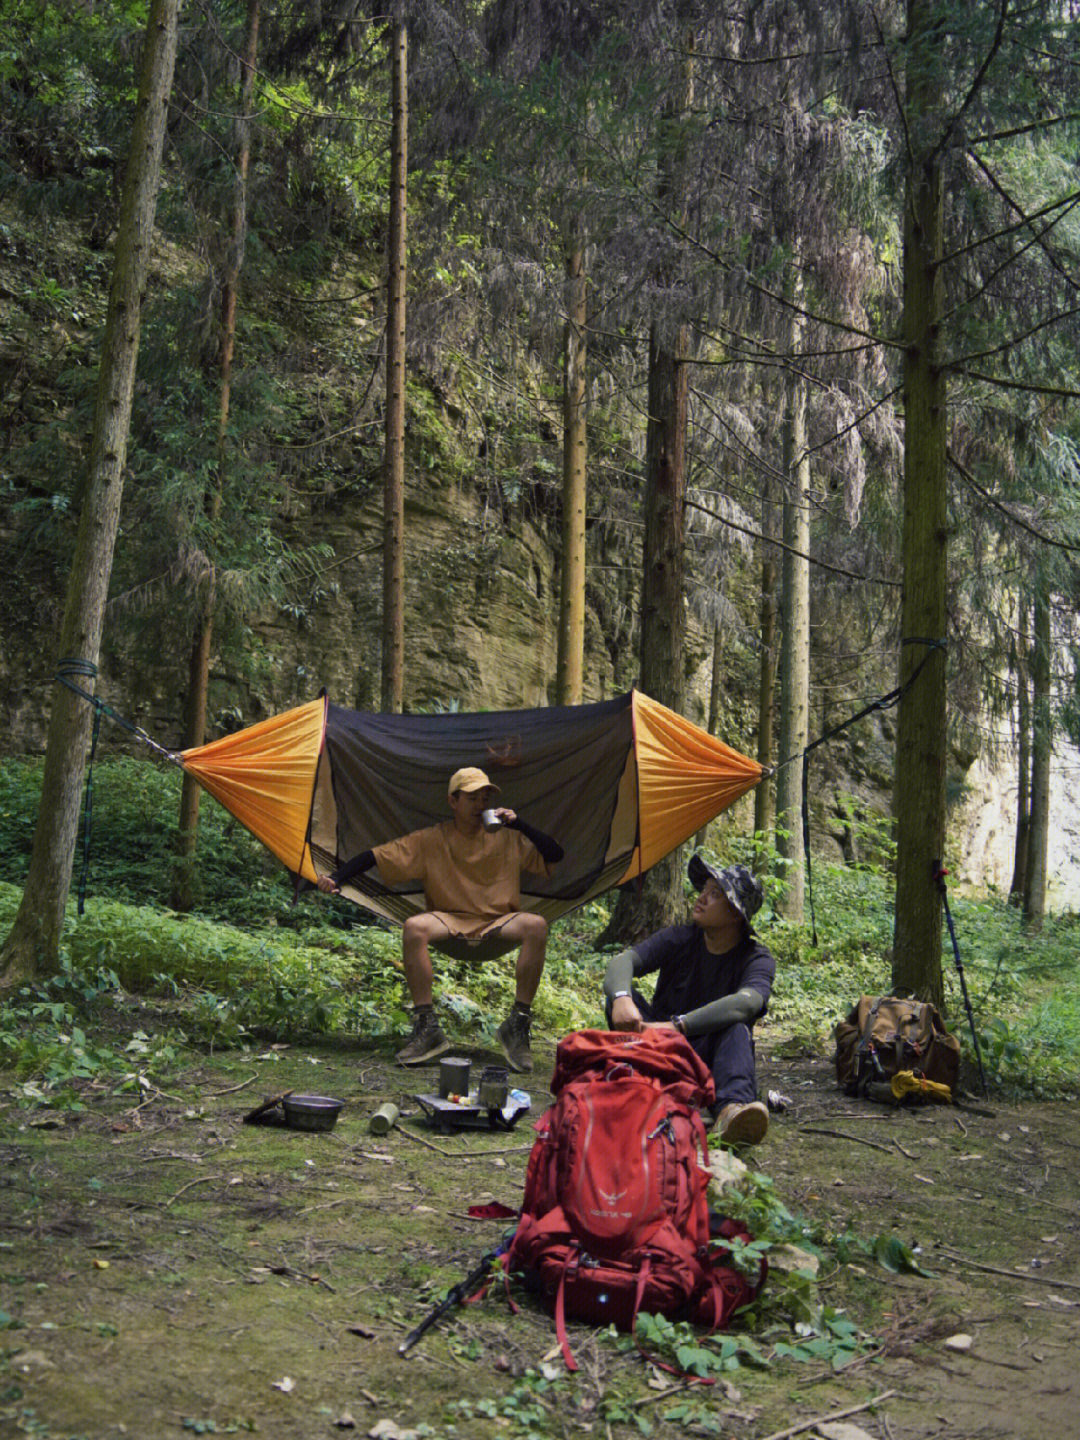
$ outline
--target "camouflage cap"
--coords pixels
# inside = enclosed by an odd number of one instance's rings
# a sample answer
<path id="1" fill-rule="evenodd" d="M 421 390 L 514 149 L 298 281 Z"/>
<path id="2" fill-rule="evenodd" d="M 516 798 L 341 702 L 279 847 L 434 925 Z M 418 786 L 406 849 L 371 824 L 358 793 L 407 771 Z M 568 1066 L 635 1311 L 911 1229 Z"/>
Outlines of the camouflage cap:
<path id="1" fill-rule="evenodd" d="M 691 858 L 688 865 L 688 875 L 691 883 L 699 892 L 711 878 L 719 887 L 729 902 L 749 926 L 753 917 L 761 908 L 764 898 L 762 884 L 745 865 L 737 864 L 724 868 L 712 867 L 696 852 Z"/>

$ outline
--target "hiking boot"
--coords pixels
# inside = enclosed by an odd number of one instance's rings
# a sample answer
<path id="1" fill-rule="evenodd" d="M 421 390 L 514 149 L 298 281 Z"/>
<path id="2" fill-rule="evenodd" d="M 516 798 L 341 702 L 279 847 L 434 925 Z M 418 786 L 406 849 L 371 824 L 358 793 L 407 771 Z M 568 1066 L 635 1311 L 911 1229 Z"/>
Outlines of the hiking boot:
<path id="1" fill-rule="evenodd" d="M 407 1066 L 417 1065 L 433 1059 L 446 1052 L 450 1047 L 450 1043 L 438 1023 L 433 1011 L 429 1009 L 415 1013 L 413 1031 L 408 1041 L 397 1053 L 395 1058 L 399 1064 Z"/>
<path id="2" fill-rule="evenodd" d="M 532 1072 L 533 1062 L 530 1047 L 531 1014 L 514 1008 L 497 1030 L 496 1037 L 500 1047 L 511 1069 L 517 1072 Z"/>
<path id="3" fill-rule="evenodd" d="M 758 1101 L 747 1104 L 728 1103 L 721 1108 L 718 1116 L 721 1141 L 734 1146 L 753 1145 L 763 1140 L 768 1130 L 769 1118 L 766 1106 Z"/>

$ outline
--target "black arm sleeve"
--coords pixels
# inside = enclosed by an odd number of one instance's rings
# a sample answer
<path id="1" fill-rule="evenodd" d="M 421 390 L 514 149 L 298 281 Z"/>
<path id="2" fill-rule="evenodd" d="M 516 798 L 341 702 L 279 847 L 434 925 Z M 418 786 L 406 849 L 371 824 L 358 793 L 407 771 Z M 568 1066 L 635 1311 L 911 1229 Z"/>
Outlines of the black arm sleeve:
<path id="1" fill-rule="evenodd" d="M 351 878 L 371 868 L 375 863 L 375 858 L 372 850 L 368 849 L 355 856 L 331 874 L 329 878 L 338 886 L 348 882 Z"/>
<path id="2" fill-rule="evenodd" d="M 508 828 L 517 829 L 531 841 L 547 864 L 554 864 L 563 859 L 565 850 L 555 840 L 536 829 L 518 815 L 515 820 L 509 823 Z"/>

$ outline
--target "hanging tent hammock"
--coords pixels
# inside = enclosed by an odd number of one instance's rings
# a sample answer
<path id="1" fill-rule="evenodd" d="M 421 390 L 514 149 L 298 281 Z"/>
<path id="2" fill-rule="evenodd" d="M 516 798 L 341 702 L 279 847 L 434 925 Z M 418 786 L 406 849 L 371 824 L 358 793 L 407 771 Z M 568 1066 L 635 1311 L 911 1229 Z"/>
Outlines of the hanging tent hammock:
<path id="1" fill-rule="evenodd" d="M 566 854 L 550 878 L 522 875 L 522 908 L 553 920 L 617 885 L 641 875 L 759 782 L 763 767 L 641 693 L 635 690 L 614 700 L 581 706 L 469 714 L 409 715 L 366 714 L 331 705 L 325 697 L 178 756 L 183 766 L 293 872 L 312 882 L 363 850 L 449 818 L 446 789 L 449 776 L 462 765 L 480 765 L 501 789 L 500 801 L 559 842 Z M 397 924 L 426 907 L 418 884 L 389 888 L 380 884 L 373 869 L 342 888 L 348 899 Z"/>

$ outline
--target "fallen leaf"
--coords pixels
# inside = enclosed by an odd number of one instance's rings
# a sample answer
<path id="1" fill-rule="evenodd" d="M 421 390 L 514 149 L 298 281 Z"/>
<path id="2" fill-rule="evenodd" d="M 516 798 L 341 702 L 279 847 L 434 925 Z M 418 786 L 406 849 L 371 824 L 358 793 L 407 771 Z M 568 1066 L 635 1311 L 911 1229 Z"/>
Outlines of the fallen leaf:
<path id="1" fill-rule="evenodd" d="M 377 1422 L 375 1426 L 367 1432 L 369 1440 L 416 1440 L 417 1433 L 414 1429 L 403 1430 L 393 1421 L 386 1418 Z"/>
<path id="2" fill-rule="evenodd" d="M 868 1432 L 858 1425 L 847 1422 L 818 1421 L 815 1428 L 824 1440 L 873 1440 Z"/>
<path id="3" fill-rule="evenodd" d="M 374 1339 L 376 1336 L 376 1332 L 367 1327 L 360 1324 L 347 1326 L 347 1332 L 366 1339 Z"/>
<path id="4" fill-rule="evenodd" d="M 333 1422 L 334 1426 L 341 1429 L 352 1429 L 356 1428 L 356 1422 L 350 1413 L 346 1410 Z"/>
<path id="5" fill-rule="evenodd" d="M 53 1369 L 57 1367 L 43 1351 L 29 1350 L 18 1351 L 13 1363 L 22 1373 L 28 1373 L 35 1368 L 46 1369 Z"/>
<path id="6" fill-rule="evenodd" d="M 100 1270 L 108 1269 L 111 1263 L 107 1260 L 99 1258 L 93 1258 L 92 1263 L 93 1267 Z"/>
<path id="7" fill-rule="evenodd" d="M 295 1387 L 295 1383 L 290 1377 L 286 1376 L 279 1381 L 272 1382 L 273 1388 L 277 1388 L 283 1393 L 287 1394 L 292 1392 Z"/>

